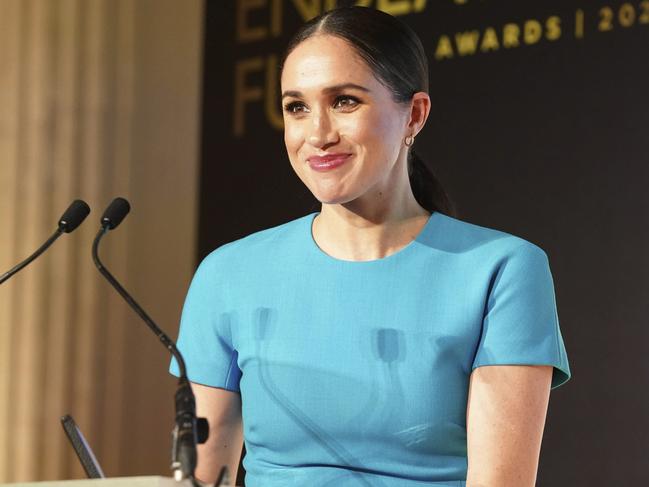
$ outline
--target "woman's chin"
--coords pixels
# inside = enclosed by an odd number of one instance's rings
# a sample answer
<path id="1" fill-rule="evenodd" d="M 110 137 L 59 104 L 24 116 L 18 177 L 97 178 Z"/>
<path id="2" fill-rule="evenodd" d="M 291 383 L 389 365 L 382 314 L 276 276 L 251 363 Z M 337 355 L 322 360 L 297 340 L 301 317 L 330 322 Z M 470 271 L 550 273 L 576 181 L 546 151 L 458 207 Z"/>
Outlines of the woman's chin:
<path id="1" fill-rule="evenodd" d="M 340 188 L 332 185 L 327 187 L 317 186 L 316 185 L 310 187 L 312 193 L 316 199 L 320 202 L 324 204 L 338 204 L 347 201 L 348 195 L 344 192 L 342 192 Z"/>
<path id="2" fill-rule="evenodd" d="M 344 195 L 318 194 L 314 194 L 320 203 L 332 205 L 337 204 L 342 204 L 348 202 L 353 198 Z"/>
<path id="3" fill-rule="evenodd" d="M 331 180 L 311 181 L 307 186 L 315 198 L 320 202 L 324 204 L 343 204 L 354 200 L 362 196 L 368 190 L 363 186 L 348 180 L 343 180 L 339 179 L 335 180 Z"/>

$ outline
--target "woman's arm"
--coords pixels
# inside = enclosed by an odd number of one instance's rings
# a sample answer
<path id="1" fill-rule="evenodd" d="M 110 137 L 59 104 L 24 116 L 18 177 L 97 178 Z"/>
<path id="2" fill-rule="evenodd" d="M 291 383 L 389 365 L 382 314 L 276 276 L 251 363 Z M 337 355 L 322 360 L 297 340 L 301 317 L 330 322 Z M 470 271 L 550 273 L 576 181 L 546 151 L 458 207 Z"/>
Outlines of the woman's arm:
<path id="1" fill-rule="evenodd" d="M 549 366 L 496 365 L 478 367 L 471 373 L 467 411 L 467 426 L 468 460 L 467 487 L 531 487 L 535 486 L 541 444 L 548 404 L 553 368 Z"/>
<path id="2" fill-rule="evenodd" d="M 195 475 L 201 482 L 214 483 L 223 465 L 228 467 L 231 485 L 235 485 L 243 444 L 241 405 L 241 397 L 239 393 L 223 389 L 192 383 L 192 389 L 196 398 L 197 416 L 206 418 L 209 423 L 210 432 L 208 440 L 204 445 L 198 445 L 198 462 Z"/>

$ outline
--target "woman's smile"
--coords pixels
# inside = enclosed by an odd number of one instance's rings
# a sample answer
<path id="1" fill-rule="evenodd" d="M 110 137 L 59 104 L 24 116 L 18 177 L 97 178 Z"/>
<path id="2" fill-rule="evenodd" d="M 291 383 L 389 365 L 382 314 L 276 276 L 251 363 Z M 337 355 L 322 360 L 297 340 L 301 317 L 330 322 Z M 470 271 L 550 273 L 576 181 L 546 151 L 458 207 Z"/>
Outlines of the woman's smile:
<path id="1" fill-rule="evenodd" d="M 323 172 L 335 169 L 343 165 L 351 159 L 352 154 L 339 153 L 335 154 L 330 154 L 322 156 L 310 156 L 307 161 L 312 170 Z"/>

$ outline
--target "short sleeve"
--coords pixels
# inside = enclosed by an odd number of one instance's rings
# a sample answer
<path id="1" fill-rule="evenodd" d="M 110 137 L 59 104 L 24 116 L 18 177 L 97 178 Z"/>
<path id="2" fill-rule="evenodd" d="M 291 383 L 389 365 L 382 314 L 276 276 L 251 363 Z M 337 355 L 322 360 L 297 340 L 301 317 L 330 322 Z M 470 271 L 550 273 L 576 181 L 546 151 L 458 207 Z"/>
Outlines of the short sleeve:
<path id="1" fill-rule="evenodd" d="M 491 284 L 483 319 L 482 334 L 473 364 L 473 369 L 486 365 L 553 365 L 552 389 L 557 387 L 569 380 L 571 374 L 564 344 L 559 325 L 553 281 L 546 253 L 535 245 L 528 242 L 512 250 L 510 254 L 501 260 Z"/>
<path id="2" fill-rule="evenodd" d="M 192 280 L 183 308 L 177 345 L 185 361 L 189 380 L 196 383 L 238 392 L 241 373 L 237 363 L 238 355 L 232 344 L 229 315 L 226 311 L 223 295 L 227 291 L 221 284 L 224 280 L 216 263 L 215 252 L 201 263 Z M 172 359 L 169 370 L 174 375 L 179 376 L 179 369 L 176 360 Z"/>

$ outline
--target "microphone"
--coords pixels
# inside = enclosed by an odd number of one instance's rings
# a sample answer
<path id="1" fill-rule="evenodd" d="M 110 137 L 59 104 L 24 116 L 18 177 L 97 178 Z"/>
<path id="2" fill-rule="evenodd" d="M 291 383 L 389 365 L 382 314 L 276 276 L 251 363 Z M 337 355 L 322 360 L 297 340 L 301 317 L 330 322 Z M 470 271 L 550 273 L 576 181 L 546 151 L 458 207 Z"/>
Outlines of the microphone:
<path id="1" fill-rule="evenodd" d="M 94 262 L 99 271 L 135 311 L 177 361 L 180 372 L 177 391 L 175 395 L 175 405 L 176 411 L 175 426 L 172 432 L 172 462 L 171 467 L 174 473 L 174 478 L 178 481 L 189 479 L 197 486 L 194 476 L 197 460 L 196 443 L 205 443 L 209 434 L 209 426 L 206 418 L 196 418 L 195 399 L 186 372 L 186 367 L 184 359 L 174 343 L 157 325 L 144 310 L 110 273 L 100 260 L 98 253 L 99 243 L 104 235 L 118 226 L 130 210 L 130 205 L 126 199 L 118 197 L 114 199 L 105 211 L 101 218 L 101 227 L 93 243 L 92 254 Z"/>
<path id="2" fill-rule="evenodd" d="M 115 229 L 122 221 L 130 211 L 130 203 L 125 199 L 117 196 L 106 209 L 101 218 L 102 227 L 106 226 L 110 230 Z"/>
<path id="3" fill-rule="evenodd" d="M 0 276 L 0 284 L 1 284 L 32 262 L 46 250 L 64 233 L 71 233 L 80 225 L 90 212 L 90 207 L 83 201 L 78 199 L 73 201 L 60 218 L 58 224 L 57 230 L 47 239 L 45 243 L 32 254 L 24 260 Z"/>
<path id="4" fill-rule="evenodd" d="M 77 199 L 73 201 L 60 218 L 58 224 L 59 230 L 66 233 L 70 233 L 76 229 L 90 213 L 90 207 L 82 200 Z"/>

